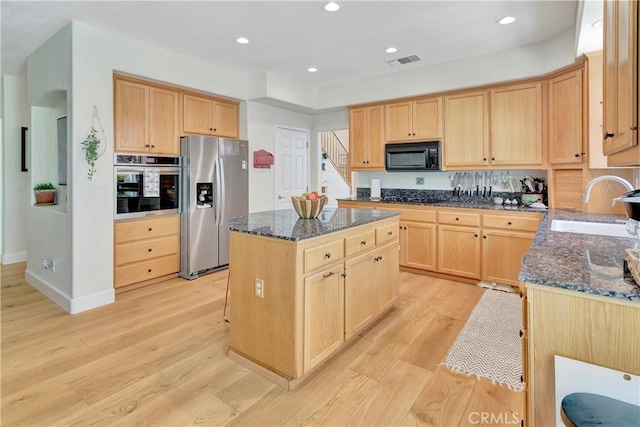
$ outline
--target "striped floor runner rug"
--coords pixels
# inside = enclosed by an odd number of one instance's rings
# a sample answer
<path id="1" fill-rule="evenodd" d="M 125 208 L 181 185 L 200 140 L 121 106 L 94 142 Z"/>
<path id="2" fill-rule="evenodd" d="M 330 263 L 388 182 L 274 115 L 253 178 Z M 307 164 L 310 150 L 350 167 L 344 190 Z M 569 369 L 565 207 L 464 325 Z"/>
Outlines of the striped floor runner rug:
<path id="1" fill-rule="evenodd" d="M 466 374 L 488 379 L 495 383 L 504 385 L 515 391 L 522 391 L 523 385 L 520 380 L 522 373 L 522 343 L 519 334 L 522 327 L 522 311 L 521 300 L 518 294 L 490 290 L 486 290 L 472 312 L 470 316 L 447 355 L 443 364 L 454 372 Z"/>

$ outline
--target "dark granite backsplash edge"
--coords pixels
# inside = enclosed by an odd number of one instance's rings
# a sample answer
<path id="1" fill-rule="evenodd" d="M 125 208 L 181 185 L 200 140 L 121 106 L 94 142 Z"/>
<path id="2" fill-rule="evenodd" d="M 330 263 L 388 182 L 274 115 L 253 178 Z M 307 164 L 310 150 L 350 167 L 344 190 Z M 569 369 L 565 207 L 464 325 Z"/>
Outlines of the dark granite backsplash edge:
<path id="1" fill-rule="evenodd" d="M 491 203 L 494 197 L 501 197 L 504 199 L 517 199 L 519 204 L 522 204 L 521 198 L 522 192 L 514 192 L 492 191 L 490 196 L 487 189 L 483 197 L 481 190 L 479 195 L 454 195 L 452 190 L 426 190 L 381 188 L 381 199 L 386 200 L 408 201 L 429 203 L 440 202 L 484 203 Z M 358 187 L 356 195 L 359 199 L 363 198 L 366 199 L 370 197 L 370 188 L 364 188 Z"/>

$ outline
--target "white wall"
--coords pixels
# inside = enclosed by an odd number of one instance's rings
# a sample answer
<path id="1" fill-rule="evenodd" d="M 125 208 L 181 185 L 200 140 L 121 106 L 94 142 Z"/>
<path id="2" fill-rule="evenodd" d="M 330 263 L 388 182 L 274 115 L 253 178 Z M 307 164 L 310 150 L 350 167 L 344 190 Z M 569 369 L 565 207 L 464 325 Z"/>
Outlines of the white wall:
<path id="1" fill-rule="evenodd" d="M 57 160 L 56 107 L 71 94 L 71 26 L 67 25 L 28 57 L 28 104 L 30 112 L 30 188 L 34 183 L 46 181 L 57 182 Z M 30 205 L 27 209 L 27 261 L 26 280 L 68 311 L 72 311 L 73 287 L 72 237 L 72 215 L 60 212 L 56 207 L 41 207 Z M 46 271 L 41 264 L 44 259 L 52 259 L 56 264 L 55 272 L 51 269 Z"/>
<path id="2" fill-rule="evenodd" d="M 248 101 L 247 106 L 249 153 L 250 170 L 249 175 L 249 212 L 255 212 L 276 209 L 276 172 L 277 164 L 269 169 L 256 169 L 252 168 L 253 160 L 253 152 L 262 149 L 276 155 L 276 127 L 280 126 L 306 130 L 311 130 L 313 119 L 310 115 L 289 111 L 266 105 Z M 310 154 L 314 150 L 310 147 Z"/>
<path id="3" fill-rule="evenodd" d="M 2 245 L 2 265 L 27 261 L 27 209 L 30 200 L 31 190 L 28 172 L 21 172 L 21 127 L 29 127 L 29 117 L 27 105 L 27 83 L 26 79 L 10 76 L 2 76 L 2 120 L 3 124 L 2 133 L 2 197 L 2 228 L 0 232 Z"/>

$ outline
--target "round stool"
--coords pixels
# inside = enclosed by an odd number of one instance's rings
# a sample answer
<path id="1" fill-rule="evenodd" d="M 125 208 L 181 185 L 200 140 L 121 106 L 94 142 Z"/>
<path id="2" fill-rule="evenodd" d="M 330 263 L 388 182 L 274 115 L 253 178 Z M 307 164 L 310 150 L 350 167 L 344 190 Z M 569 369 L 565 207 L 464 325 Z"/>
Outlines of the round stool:
<path id="1" fill-rule="evenodd" d="M 635 405 L 605 396 L 589 393 L 572 393 L 562 398 L 561 409 L 561 416 L 563 421 L 567 427 L 608 426 L 614 426 L 627 427 L 640 426 L 640 406 Z"/>

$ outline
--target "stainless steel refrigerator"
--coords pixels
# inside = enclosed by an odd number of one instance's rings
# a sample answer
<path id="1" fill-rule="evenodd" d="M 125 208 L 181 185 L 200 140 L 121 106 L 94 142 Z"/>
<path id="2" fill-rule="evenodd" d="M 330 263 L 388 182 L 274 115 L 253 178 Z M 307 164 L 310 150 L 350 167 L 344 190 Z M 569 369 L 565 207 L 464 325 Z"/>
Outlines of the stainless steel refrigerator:
<path id="1" fill-rule="evenodd" d="M 248 141 L 202 136 L 181 137 L 181 154 L 183 162 L 181 230 L 181 267 L 179 275 L 187 279 L 194 279 L 202 275 L 228 266 L 230 254 L 230 235 L 228 224 L 230 218 L 248 214 Z"/>

